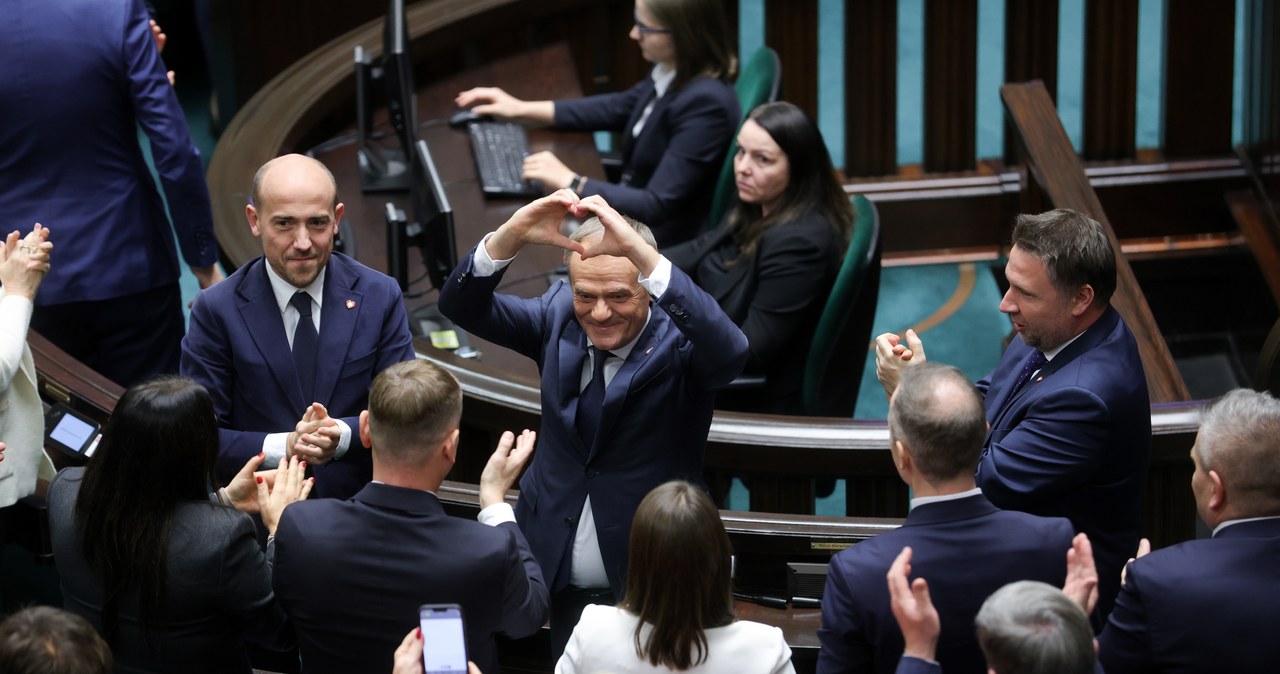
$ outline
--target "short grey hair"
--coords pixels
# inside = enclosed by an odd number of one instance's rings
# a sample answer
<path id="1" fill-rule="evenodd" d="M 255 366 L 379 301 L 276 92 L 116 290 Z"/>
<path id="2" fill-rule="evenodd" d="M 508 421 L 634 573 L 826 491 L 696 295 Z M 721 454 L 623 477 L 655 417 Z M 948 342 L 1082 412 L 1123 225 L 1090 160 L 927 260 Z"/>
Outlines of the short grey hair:
<path id="1" fill-rule="evenodd" d="M 1280 401 L 1268 393 L 1236 388 L 1218 400 L 1203 413 L 1195 447 L 1202 469 L 1218 472 L 1241 508 L 1247 511 L 1241 515 L 1260 516 L 1280 514 Z"/>
<path id="2" fill-rule="evenodd" d="M 892 399 L 888 420 L 892 434 L 907 445 L 920 472 L 925 479 L 935 483 L 950 480 L 965 474 L 972 474 L 976 468 L 987 429 L 983 402 L 975 387 L 958 368 L 931 362 L 905 368 Z"/>
<path id="3" fill-rule="evenodd" d="M 979 644 L 989 667 L 1001 674 L 1090 674 L 1094 671 L 1095 656 L 1092 629 L 1084 610 L 1059 589 L 1039 581 L 1018 581 L 1004 586 L 991 595 L 983 604 L 975 619 Z"/>
<path id="4" fill-rule="evenodd" d="M 592 216 L 583 222 L 569 237 L 572 241 L 580 242 L 604 230 L 604 226 L 597 216 Z M 656 239 L 648 226 L 628 216 L 622 215 L 623 219 L 636 231 L 645 242 L 654 248 L 658 248 Z"/>
<path id="5" fill-rule="evenodd" d="M 1094 290 L 1094 301 L 1099 306 L 1106 306 L 1116 289 L 1116 261 L 1114 252 L 1105 230 L 1099 222 L 1071 209 L 1057 209 L 1036 215 L 1024 214 L 1017 216 L 1011 243 L 1045 264 L 1051 282 L 1059 293 L 1069 297 L 1086 283 Z"/>

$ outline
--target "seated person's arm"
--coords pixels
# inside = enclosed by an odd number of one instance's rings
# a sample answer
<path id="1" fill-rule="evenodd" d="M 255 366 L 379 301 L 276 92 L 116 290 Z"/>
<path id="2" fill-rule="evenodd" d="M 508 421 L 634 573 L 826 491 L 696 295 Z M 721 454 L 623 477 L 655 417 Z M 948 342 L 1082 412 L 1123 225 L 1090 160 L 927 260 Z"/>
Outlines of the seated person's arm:
<path id="1" fill-rule="evenodd" d="M 818 303 L 824 301 L 833 280 L 822 273 L 835 242 L 833 238 L 827 246 L 805 236 L 789 236 L 783 231 L 758 244 L 769 248 L 760 251 L 756 269 L 756 290 L 741 328 L 749 340 L 748 372 L 761 372 L 777 361 L 784 352 L 795 349 L 805 350 L 818 324 L 800 320 Z M 792 223 L 779 223 L 778 228 L 786 228 Z M 816 319 L 820 310 L 810 314 Z"/>
<path id="2" fill-rule="evenodd" d="M 728 109 L 718 97 L 690 97 L 679 106 L 668 111 L 669 139 L 649 180 L 643 188 L 588 179 L 581 192 L 582 196 L 598 194 L 617 210 L 650 225 L 659 240 L 682 240 L 689 236 L 667 236 L 664 225 L 678 209 L 688 208 L 699 192 L 714 189 L 715 179 L 739 122 L 736 104 Z"/>
<path id="3" fill-rule="evenodd" d="M 454 100 L 458 108 L 467 108 L 478 114 L 520 121 L 540 126 L 551 125 L 554 120 L 554 102 L 549 100 L 533 101 L 525 101 L 512 96 L 499 87 L 477 87 L 459 93 Z"/>

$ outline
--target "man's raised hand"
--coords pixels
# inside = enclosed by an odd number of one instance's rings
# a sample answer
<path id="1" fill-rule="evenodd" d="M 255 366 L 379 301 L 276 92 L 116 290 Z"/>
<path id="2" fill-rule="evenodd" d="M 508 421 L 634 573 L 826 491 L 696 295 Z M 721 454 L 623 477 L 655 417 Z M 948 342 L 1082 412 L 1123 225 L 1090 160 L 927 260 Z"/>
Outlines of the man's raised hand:
<path id="1" fill-rule="evenodd" d="M 504 260 L 513 257 L 526 245 L 530 244 L 555 246 L 569 251 L 583 253 L 583 247 L 580 243 L 573 241 L 560 232 L 565 215 L 581 213 L 578 196 L 570 190 L 563 189 L 534 201 L 522 207 L 490 237 L 482 243 L 493 260 Z"/>

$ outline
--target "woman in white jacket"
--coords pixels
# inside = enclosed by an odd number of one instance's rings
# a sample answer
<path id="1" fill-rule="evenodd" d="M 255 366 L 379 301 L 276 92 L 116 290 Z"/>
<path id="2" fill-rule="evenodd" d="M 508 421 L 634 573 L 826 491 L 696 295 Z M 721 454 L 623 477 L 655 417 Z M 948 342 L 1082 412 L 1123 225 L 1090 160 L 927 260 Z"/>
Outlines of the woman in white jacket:
<path id="1" fill-rule="evenodd" d="M 617 607 L 593 605 L 586 607 L 555 670 L 558 674 L 608 672 L 614 673 L 683 671 L 721 674 L 793 674 L 790 650 L 779 628 L 733 618 L 731 565 L 731 545 L 717 509 L 705 492 L 688 482 L 671 481 L 657 487 L 646 496 L 637 509 L 632 526 L 625 598 Z"/>
<path id="2" fill-rule="evenodd" d="M 43 493 L 54 474 L 54 466 L 44 451 L 44 415 L 36 384 L 37 373 L 26 341 L 35 293 L 48 270 L 52 243 L 47 240 L 49 231 L 37 223 L 24 238 L 15 230 L 0 245 L 0 440 L 4 445 L 4 460 L 0 462 L 0 507 L 7 507 L 38 490 Z"/>

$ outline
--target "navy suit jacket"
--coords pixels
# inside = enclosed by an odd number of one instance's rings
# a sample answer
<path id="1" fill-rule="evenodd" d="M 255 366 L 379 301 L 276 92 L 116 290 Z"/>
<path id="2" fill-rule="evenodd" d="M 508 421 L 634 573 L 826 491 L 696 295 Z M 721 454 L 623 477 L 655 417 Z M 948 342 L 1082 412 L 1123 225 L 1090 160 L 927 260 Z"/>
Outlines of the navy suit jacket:
<path id="1" fill-rule="evenodd" d="M 669 90 L 657 101 L 639 136 L 632 137 L 631 130 L 654 93 L 653 79 L 646 78 L 626 91 L 555 102 L 555 126 L 562 129 L 622 132 L 622 177 L 618 184 L 589 179 L 581 195 L 598 194 L 619 211 L 649 225 L 661 247 L 690 239 L 704 227 L 723 159 L 742 117 L 739 103 L 732 86 L 720 80 L 701 76 L 692 78 L 680 90 Z"/>
<path id="2" fill-rule="evenodd" d="M 557 282 L 542 297 L 528 299 L 494 293 L 503 272 L 482 278 L 472 274 L 473 250 L 455 270 L 440 293 L 440 310 L 467 331 L 535 359 L 541 374 L 541 423 L 537 450 L 521 481 L 516 516 L 555 592 L 568 585 L 568 573 L 558 573 L 589 494 L 602 555 L 614 597 L 622 598 L 631 521 L 640 501 L 653 487 L 677 478 L 701 483 L 705 443 L 714 408 L 715 390 L 739 375 L 746 357 L 746 339 L 711 298 L 674 266 L 669 287 L 653 305 L 650 321 L 607 389 L 595 445 L 585 448 L 574 426 L 584 363 L 587 359 L 586 337 L 573 311 L 573 293 L 568 283 Z"/>
<path id="3" fill-rule="evenodd" d="M 266 263 L 261 256 L 243 266 L 223 282 L 199 293 L 192 308 L 189 330 L 182 343 L 181 373 L 209 389 L 220 424 L 221 445 L 217 467 L 218 477 L 225 482 L 237 472 L 251 456 L 260 452 L 266 434 L 292 431 L 312 401 L 304 399 L 281 315 L 266 272 Z M 325 405 L 331 417 L 343 418 L 353 430 L 349 449 L 341 459 L 313 467 L 317 497 L 350 498 L 371 479 L 371 455 L 358 439 L 358 416 L 366 407 L 371 379 L 388 366 L 415 357 L 401 292 L 394 280 L 336 252 L 328 260 L 320 325 L 314 398 Z"/>
<path id="4" fill-rule="evenodd" d="M 486 672 L 499 672 L 495 636 L 500 633 L 517 639 L 539 631 L 547 617 L 548 591 L 523 535 L 513 522 L 494 527 L 447 515 L 434 493 L 371 482 L 350 500 L 322 499 L 296 503 L 285 509 L 276 533 L 274 577 L 275 594 L 296 628 L 304 673 L 391 672 L 393 654 L 406 633 L 418 624 L 418 607 L 424 604 L 455 603 L 462 607 L 468 657 Z"/>
<path id="5" fill-rule="evenodd" d="M 40 305 L 117 298 L 177 282 L 179 271 L 173 232 L 189 265 L 203 267 L 216 263 L 218 251 L 201 160 L 191 141 L 183 113 L 152 40 L 144 0 L 8 0 L 0 27 L 0 196 L 10 228 L 27 230 L 37 221 L 50 228 L 57 248 L 53 268 L 42 284 L 36 302 Z M 158 192 L 139 143 L 139 128 L 149 142 L 164 194 Z M 171 228 L 166 212 L 166 203 L 175 223 Z"/>
<path id="6" fill-rule="evenodd" d="M 713 231 L 664 252 L 674 264 L 684 270 L 715 299 L 749 339 L 749 356 L 744 372 L 767 376 L 765 388 L 721 397 L 720 407 L 731 401 L 733 408 L 783 414 L 802 414 L 803 407 L 802 383 L 805 364 L 814 332 L 843 259 L 843 245 L 837 232 L 824 217 L 812 210 L 796 220 L 777 224 L 762 234 L 754 251 L 723 272 L 716 269 L 724 247 L 729 246 L 734 257 L 740 253 L 732 242 L 733 228 L 726 222 Z"/>
<path id="7" fill-rule="evenodd" d="M 1113 674 L 1131 672 L 1274 672 L 1280 665 L 1280 639 L 1277 631 L 1280 624 L 1280 518 L 1229 525 L 1211 539 L 1189 541 L 1153 552 L 1133 562 L 1107 624 L 1099 638 L 1099 657 L 1107 671 Z"/>
<path id="8" fill-rule="evenodd" d="M 975 479 L 987 497 L 998 507 L 1041 515 L 1066 517 L 1091 539 L 1099 576 L 1099 600 L 1095 616 L 1096 628 L 1108 613 L 1118 591 L 1121 566 L 1137 550 L 1143 495 L 1151 442 L 1150 405 L 1145 376 L 1134 336 L 1114 308 L 1109 307 L 1100 318 L 1042 369 L 1036 377 L 1011 397 L 1010 390 L 1031 350 L 1020 338 L 1013 340 L 993 372 L 977 384 L 984 395 L 989 431 Z"/>
<path id="9" fill-rule="evenodd" d="M 904 546 L 913 548 L 912 576 L 927 579 L 931 597 L 940 615 L 941 631 L 936 657 L 947 673 L 986 672 L 985 661 L 975 637 L 973 619 L 988 596 L 1005 584 L 1020 580 L 1038 580 L 1061 588 L 1066 574 L 1066 556 L 1074 534 L 1070 522 L 1061 518 L 1045 518 L 995 508 L 982 494 L 961 499 L 927 504 L 912 509 L 901 527 L 856 544 L 836 555 L 831 561 L 822 602 L 822 627 L 817 631 L 821 644 L 817 672 L 822 673 L 857 672 L 894 673 L 905 644 L 892 612 L 885 578 L 889 568 Z"/>

